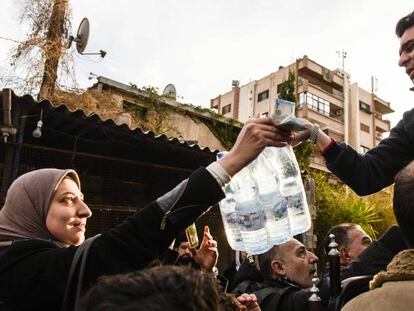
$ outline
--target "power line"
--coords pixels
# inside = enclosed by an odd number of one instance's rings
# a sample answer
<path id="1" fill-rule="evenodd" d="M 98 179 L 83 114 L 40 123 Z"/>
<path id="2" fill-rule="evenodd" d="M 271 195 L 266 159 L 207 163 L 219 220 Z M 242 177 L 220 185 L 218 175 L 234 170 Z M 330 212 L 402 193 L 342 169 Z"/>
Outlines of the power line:
<path id="1" fill-rule="evenodd" d="M 1 39 L 14 42 L 17 43 L 21 43 L 23 42 L 19 41 L 13 39 L 0 36 L 0 40 Z"/>

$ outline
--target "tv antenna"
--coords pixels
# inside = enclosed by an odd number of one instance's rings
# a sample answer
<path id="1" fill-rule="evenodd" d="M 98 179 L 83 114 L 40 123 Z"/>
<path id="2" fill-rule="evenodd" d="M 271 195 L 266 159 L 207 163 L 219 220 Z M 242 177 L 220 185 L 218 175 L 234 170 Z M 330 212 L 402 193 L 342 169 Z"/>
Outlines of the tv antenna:
<path id="1" fill-rule="evenodd" d="M 69 38 L 68 49 L 72 46 L 72 42 L 76 42 L 76 49 L 79 54 L 84 55 L 100 55 L 102 59 L 106 56 L 106 51 L 100 50 L 99 52 L 89 53 L 83 53 L 86 48 L 88 42 L 90 29 L 89 22 L 88 18 L 83 18 L 80 24 L 75 38 L 72 34 Z"/>
<path id="2" fill-rule="evenodd" d="M 345 60 L 347 56 L 347 52 L 343 49 L 340 51 L 336 51 L 336 55 L 337 54 L 339 58 L 341 58 L 342 63 L 341 66 L 342 64 L 342 69 L 345 73 Z"/>

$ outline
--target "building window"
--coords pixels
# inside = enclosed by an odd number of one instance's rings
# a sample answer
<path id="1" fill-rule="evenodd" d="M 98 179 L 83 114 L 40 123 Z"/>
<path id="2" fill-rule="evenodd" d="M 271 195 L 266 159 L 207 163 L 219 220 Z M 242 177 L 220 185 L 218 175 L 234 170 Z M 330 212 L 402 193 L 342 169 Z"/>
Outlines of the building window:
<path id="1" fill-rule="evenodd" d="M 361 123 L 360 124 L 360 129 L 365 132 L 368 133 L 370 133 L 370 129 L 368 125 Z"/>
<path id="2" fill-rule="evenodd" d="M 299 107 L 305 106 L 305 105 L 312 109 L 313 110 L 317 111 L 325 115 L 330 116 L 330 102 L 311 93 L 307 92 L 304 92 L 299 94 Z"/>
<path id="3" fill-rule="evenodd" d="M 343 109 L 336 109 L 338 110 L 332 111 L 332 115 L 335 117 L 343 117 L 344 111 Z"/>
<path id="4" fill-rule="evenodd" d="M 258 102 L 260 102 L 261 101 L 269 98 L 269 90 L 265 90 L 267 91 L 264 91 L 258 94 Z"/>
<path id="5" fill-rule="evenodd" d="M 360 153 L 363 154 L 364 154 L 369 151 L 369 148 L 365 146 L 361 145 L 360 148 Z"/>
<path id="6" fill-rule="evenodd" d="M 223 115 L 231 112 L 231 104 L 229 104 L 223 107 L 222 108 L 222 113 Z"/>
<path id="7" fill-rule="evenodd" d="M 362 101 L 359 101 L 359 106 L 360 110 L 364 111 L 370 114 L 372 113 L 371 111 L 371 107 L 369 105 Z"/>
<path id="8" fill-rule="evenodd" d="M 288 81 L 285 81 L 277 85 L 277 93 L 279 94 L 282 90 L 284 88 L 288 85 Z"/>

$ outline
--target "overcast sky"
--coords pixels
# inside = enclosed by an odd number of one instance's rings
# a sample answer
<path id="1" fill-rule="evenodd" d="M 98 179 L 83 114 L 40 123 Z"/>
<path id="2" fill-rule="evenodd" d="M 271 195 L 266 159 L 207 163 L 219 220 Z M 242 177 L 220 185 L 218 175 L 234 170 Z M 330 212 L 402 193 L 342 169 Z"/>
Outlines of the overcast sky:
<path id="1" fill-rule="evenodd" d="M 131 82 L 139 86 L 155 86 L 162 90 L 169 83 L 175 84 L 181 102 L 208 107 L 211 99 L 230 90 L 232 80 L 240 80 L 241 85 L 260 78 L 276 70 L 281 65 L 287 65 L 306 54 L 312 59 L 331 70 L 342 66 L 336 51 L 346 50 L 345 68 L 351 75 L 352 80 L 369 91 L 372 74 L 378 78 L 378 95 L 390 103 L 396 112 L 389 117 L 394 126 L 405 110 L 413 107 L 414 93 L 408 90 L 412 85 L 402 68 L 398 68 L 398 40 L 393 31 L 399 18 L 414 10 L 414 2 L 409 0 L 350 0 L 346 1 L 332 0 L 291 0 L 287 1 L 271 0 L 106 0 L 72 0 L 74 34 L 83 16 L 90 20 L 91 30 L 87 52 L 94 52 L 101 49 L 107 51 L 107 56 L 102 60 L 94 56 L 76 56 L 77 79 L 82 87 L 88 87 L 94 81 L 88 80 L 90 71 L 127 84 Z M 17 0 L 1 0 L 0 21 L 0 36 L 21 40 L 25 38 L 25 26 L 19 24 L 14 16 L 18 13 Z M 12 42 L 0 40 L 0 66 L 5 66 Z"/>

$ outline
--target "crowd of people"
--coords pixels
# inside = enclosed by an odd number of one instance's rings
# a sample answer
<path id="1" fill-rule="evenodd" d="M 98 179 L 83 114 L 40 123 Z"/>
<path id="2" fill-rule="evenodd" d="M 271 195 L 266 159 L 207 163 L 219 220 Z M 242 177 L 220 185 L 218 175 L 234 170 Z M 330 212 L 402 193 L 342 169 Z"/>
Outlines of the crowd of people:
<path id="1" fill-rule="evenodd" d="M 79 177 L 74 170 L 42 169 L 26 173 L 15 180 L 8 190 L 4 206 L 0 212 L 0 310 L 195 310 L 199 311 L 228 310 L 272 311 L 281 310 L 308 310 L 309 288 L 313 285 L 318 257 L 307 249 L 299 240 L 293 239 L 283 244 L 274 246 L 267 252 L 255 258 L 248 254 L 228 271 L 231 278 L 230 284 L 222 284 L 215 268 L 218 256 L 217 245 L 208 227 L 204 227 L 203 238 L 198 249 L 191 249 L 181 232 L 225 196 L 222 189 L 234 175 L 253 160 L 267 146 L 281 147 L 298 144 L 312 135 L 330 170 L 359 195 L 371 194 L 395 182 L 393 206 L 398 225 L 390 228 L 381 238 L 374 242 L 357 224 L 339 224 L 326 233 L 335 235 L 338 245 L 342 279 L 362 275 L 373 275 L 369 291 L 356 297 L 345 304 L 343 310 L 407 310 L 413 301 L 411 293 L 414 288 L 414 179 L 414 109 L 405 113 L 402 120 L 391 130 L 389 137 L 363 155 L 359 154 L 349 146 L 335 141 L 307 120 L 300 120 L 308 130 L 300 132 L 279 131 L 275 128 L 271 118 L 253 118 L 245 123 L 233 147 L 225 157 L 193 172 L 189 178 L 127 219 L 120 225 L 84 243 L 87 219 L 93 214 L 84 201 Z M 402 18 L 397 24 L 396 33 L 400 41 L 400 63 L 414 84 L 414 12 Z M 321 310 L 332 308 L 327 302 L 329 285 L 328 266 L 318 285 L 322 299 Z M 79 258 L 81 263 L 78 267 L 72 265 Z M 80 292 L 81 301 L 75 297 Z M 325 248 L 329 251 L 326 237 Z"/>

